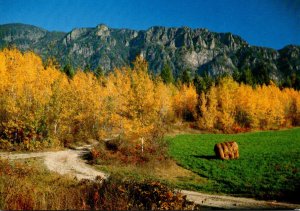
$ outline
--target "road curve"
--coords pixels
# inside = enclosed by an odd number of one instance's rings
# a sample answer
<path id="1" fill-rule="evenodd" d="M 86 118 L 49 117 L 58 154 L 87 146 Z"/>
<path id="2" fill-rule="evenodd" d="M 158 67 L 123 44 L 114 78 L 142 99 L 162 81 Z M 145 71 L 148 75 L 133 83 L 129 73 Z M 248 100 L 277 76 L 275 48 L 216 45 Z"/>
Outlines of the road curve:
<path id="1" fill-rule="evenodd" d="M 6 152 L 0 153 L 1 157 L 13 160 L 20 159 L 37 158 L 39 157 L 44 158 L 44 162 L 47 168 L 51 171 L 53 171 L 63 175 L 67 174 L 75 176 L 78 180 L 82 179 L 86 179 L 95 181 L 97 176 L 98 179 L 100 178 L 105 179 L 108 177 L 105 173 L 96 170 L 89 165 L 80 157 L 89 151 L 90 145 L 86 145 L 86 146 L 78 148 L 74 150 L 67 150 L 51 152 L 24 153 L 10 153 Z"/>

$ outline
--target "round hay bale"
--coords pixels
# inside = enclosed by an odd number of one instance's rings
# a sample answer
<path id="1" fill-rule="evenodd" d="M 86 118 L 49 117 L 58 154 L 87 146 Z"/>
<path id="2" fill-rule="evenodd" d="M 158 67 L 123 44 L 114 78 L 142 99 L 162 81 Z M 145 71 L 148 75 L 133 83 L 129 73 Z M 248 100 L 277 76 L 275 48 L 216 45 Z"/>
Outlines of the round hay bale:
<path id="1" fill-rule="evenodd" d="M 228 155 L 229 159 L 234 159 L 234 154 L 231 150 Z"/>
<path id="2" fill-rule="evenodd" d="M 223 149 L 221 144 L 219 143 L 220 144 L 216 144 L 214 148 L 215 153 L 218 158 L 223 160 L 224 158 L 224 154 Z"/>
<path id="3" fill-rule="evenodd" d="M 232 148 L 236 151 L 238 151 L 238 146 L 236 142 L 232 142 Z"/>
<path id="4" fill-rule="evenodd" d="M 223 149 L 224 155 L 224 159 L 229 159 L 229 149 L 226 142 L 222 142 L 224 143 L 221 143 Z"/>
<path id="5" fill-rule="evenodd" d="M 234 158 L 237 159 L 239 158 L 239 154 L 238 149 L 235 153 Z"/>
<path id="6" fill-rule="evenodd" d="M 217 158 L 224 160 L 231 159 L 235 159 L 239 158 L 238 145 L 237 143 L 233 141 L 231 141 L 227 142 L 217 143 L 214 148 L 215 153 Z"/>

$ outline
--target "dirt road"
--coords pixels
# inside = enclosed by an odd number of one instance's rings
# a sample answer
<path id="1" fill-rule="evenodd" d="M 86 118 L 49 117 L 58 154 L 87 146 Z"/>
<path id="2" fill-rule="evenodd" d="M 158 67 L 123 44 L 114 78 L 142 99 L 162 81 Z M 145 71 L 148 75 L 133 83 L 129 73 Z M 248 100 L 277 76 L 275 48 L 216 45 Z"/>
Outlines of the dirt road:
<path id="1" fill-rule="evenodd" d="M 187 199 L 194 202 L 194 203 L 208 207 L 220 208 L 225 209 L 259 209 L 257 210 L 266 209 L 295 209 L 300 208 L 300 204 L 280 203 L 282 202 L 268 201 L 258 200 L 250 198 L 235 197 L 231 196 L 215 195 L 196 192 L 192 191 L 182 190 L 181 193 L 185 195 L 187 195 Z"/>
<path id="2" fill-rule="evenodd" d="M 35 158 L 39 157 L 44 158 L 44 162 L 47 168 L 52 171 L 56 172 L 60 174 L 69 174 L 74 176 L 78 179 L 84 179 L 95 180 L 97 176 L 99 176 L 104 179 L 108 177 L 105 173 L 96 170 L 89 165 L 82 159 L 82 155 L 88 152 L 92 145 L 87 145 L 85 146 L 76 148 L 75 150 L 68 150 L 53 152 L 24 153 L 17 154 L 11 153 L 0 153 L 0 156 L 5 158 L 12 159 L 20 159 Z M 187 195 L 187 199 L 196 203 L 203 206 L 208 207 L 208 209 L 214 208 L 233 209 L 300 209 L 300 204 L 293 204 L 274 202 L 264 201 L 246 198 L 227 196 L 206 194 L 192 191 L 182 190 L 181 192 L 185 195 Z"/>
<path id="3" fill-rule="evenodd" d="M 97 176 L 98 176 L 104 179 L 108 177 L 105 173 L 96 170 L 89 165 L 85 163 L 85 161 L 80 157 L 89 151 L 90 145 L 84 145 L 86 146 L 76 148 L 75 150 L 67 150 L 52 152 L 25 153 L 16 154 L 10 153 L 0 153 L 0 156 L 5 158 L 12 159 L 22 159 L 42 157 L 47 168 L 51 171 L 53 171 L 63 175 L 68 174 L 75 176 L 78 180 L 82 179 L 95 180 Z"/>

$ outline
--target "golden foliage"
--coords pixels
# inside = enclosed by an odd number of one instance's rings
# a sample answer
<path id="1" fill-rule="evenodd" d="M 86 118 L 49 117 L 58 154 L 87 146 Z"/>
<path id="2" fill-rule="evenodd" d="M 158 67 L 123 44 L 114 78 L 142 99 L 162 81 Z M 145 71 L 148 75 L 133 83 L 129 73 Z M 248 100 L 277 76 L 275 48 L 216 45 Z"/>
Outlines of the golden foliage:
<path id="1" fill-rule="evenodd" d="M 198 101 L 198 95 L 197 95 L 195 87 L 193 85 L 189 85 L 183 84 L 174 96 L 173 101 L 173 107 L 176 114 L 178 118 L 188 120 L 194 120 L 197 116 L 196 109 Z"/>
<path id="2" fill-rule="evenodd" d="M 172 92 L 160 81 L 153 81 L 147 72 L 148 64 L 142 57 L 138 57 L 134 64 L 134 69 L 126 67 L 111 72 L 106 78 L 102 77 L 98 79 L 91 73 L 86 73 L 78 70 L 72 80 L 59 70 L 54 62 L 49 62 L 44 67 L 41 59 L 32 52 L 22 53 L 15 49 L 10 50 L 6 49 L 0 52 L 0 74 L 1 78 L 0 87 L 0 120 L 1 124 L 0 131 L 0 138 L 8 140 L 12 143 L 24 142 L 24 137 L 29 137 L 27 142 L 40 141 L 48 139 L 57 139 L 66 145 L 74 141 L 84 141 L 89 138 L 98 139 L 110 136 L 118 135 L 130 140 L 137 140 L 142 137 L 146 138 L 160 127 L 162 122 L 172 118 Z M 19 127 L 9 127 L 5 125 L 21 125 L 24 132 L 29 134 L 16 137 L 8 134 L 19 134 Z M 11 130 L 6 133 L 5 130 Z"/>
<path id="3" fill-rule="evenodd" d="M 264 85 L 253 88 L 251 86 L 243 84 L 239 84 L 231 78 L 223 78 L 217 88 L 212 86 L 207 94 L 201 94 L 200 99 L 201 103 L 200 106 L 201 116 L 198 120 L 198 124 L 200 128 L 209 129 L 217 128 L 222 130 L 225 132 L 240 132 L 245 130 L 243 129 L 276 129 L 283 127 L 299 124 L 300 94 L 299 92 L 292 89 L 288 89 L 280 90 L 273 82 L 268 86 Z"/>
<path id="4" fill-rule="evenodd" d="M 86 73 L 78 69 L 75 76 L 71 79 L 58 69 L 59 67 L 55 61 L 50 60 L 44 65 L 40 57 L 31 52 L 22 53 L 15 49 L 5 49 L 0 52 L 0 135 L 1 147 L 6 146 L 22 145 L 25 149 L 30 149 L 40 146 L 52 145 L 59 140 L 61 144 L 67 145 L 75 141 L 85 141 L 90 138 L 98 140 L 107 137 L 119 136 L 131 143 L 140 144 L 140 138 L 144 138 L 146 146 L 152 144 L 153 139 L 164 127 L 176 119 L 192 121 L 196 120 L 200 128 L 212 130 L 217 129 L 227 132 L 239 132 L 250 129 L 276 129 L 282 127 L 300 125 L 300 93 L 292 89 L 281 90 L 274 84 L 259 86 L 255 88 L 235 82 L 232 78 L 224 78 L 220 80 L 217 86 L 213 85 L 207 92 L 198 96 L 194 86 L 184 84 L 177 87 L 172 84 L 167 85 L 162 82 L 160 78 L 154 78 L 148 74 L 148 63 L 140 56 L 133 62 L 134 68 L 125 67 L 116 69 L 105 77 L 97 77 L 92 73 Z"/>
<path id="5" fill-rule="evenodd" d="M 217 106 L 218 104 L 216 92 L 217 91 L 215 87 L 216 86 L 212 86 L 208 93 L 206 95 L 203 93 L 201 93 L 200 100 L 200 108 L 201 116 L 198 121 L 198 124 L 200 128 L 208 129 L 210 130 L 216 127 L 217 118 L 218 114 Z"/>

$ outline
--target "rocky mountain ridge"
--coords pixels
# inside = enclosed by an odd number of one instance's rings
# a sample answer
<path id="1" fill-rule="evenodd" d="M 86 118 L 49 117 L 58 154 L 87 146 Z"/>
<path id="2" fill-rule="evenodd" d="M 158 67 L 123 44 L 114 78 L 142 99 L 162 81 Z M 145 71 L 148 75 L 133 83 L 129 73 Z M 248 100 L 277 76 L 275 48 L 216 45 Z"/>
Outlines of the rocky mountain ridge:
<path id="1" fill-rule="evenodd" d="M 93 70 L 99 66 L 108 71 L 120 66 L 129 65 L 137 55 L 142 54 L 149 63 L 150 70 L 156 73 L 160 72 L 164 64 L 169 64 L 175 76 L 180 76 L 183 70 L 188 69 L 192 77 L 198 74 L 206 74 L 210 76 L 215 76 L 225 74 L 232 74 L 250 69 L 253 75 L 257 74 L 262 75 L 261 80 L 271 79 L 278 82 L 279 81 L 288 79 L 293 83 L 293 77 L 299 76 L 300 82 L 300 46 L 289 45 L 278 51 L 274 49 L 261 47 L 251 46 L 239 36 L 228 33 L 221 33 L 211 32 L 206 29 L 192 29 L 188 27 L 179 27 L 181 28 L 155 26 L 145 30 L 118 29 L 110 28 L 104 24 L 100 24 L 93 28 L 77 28 L 67 33 L 61 32 L 52 32 L 34 26 L 22 24 L 6 24 L 0 26 L 0 47 L 13 45 L 22 50 L 32 50 L 44 58 L 51 56 L 55 57 L 62 64 L 71 63 L 73 66 L 83 68 L 89 64 Z"/>

